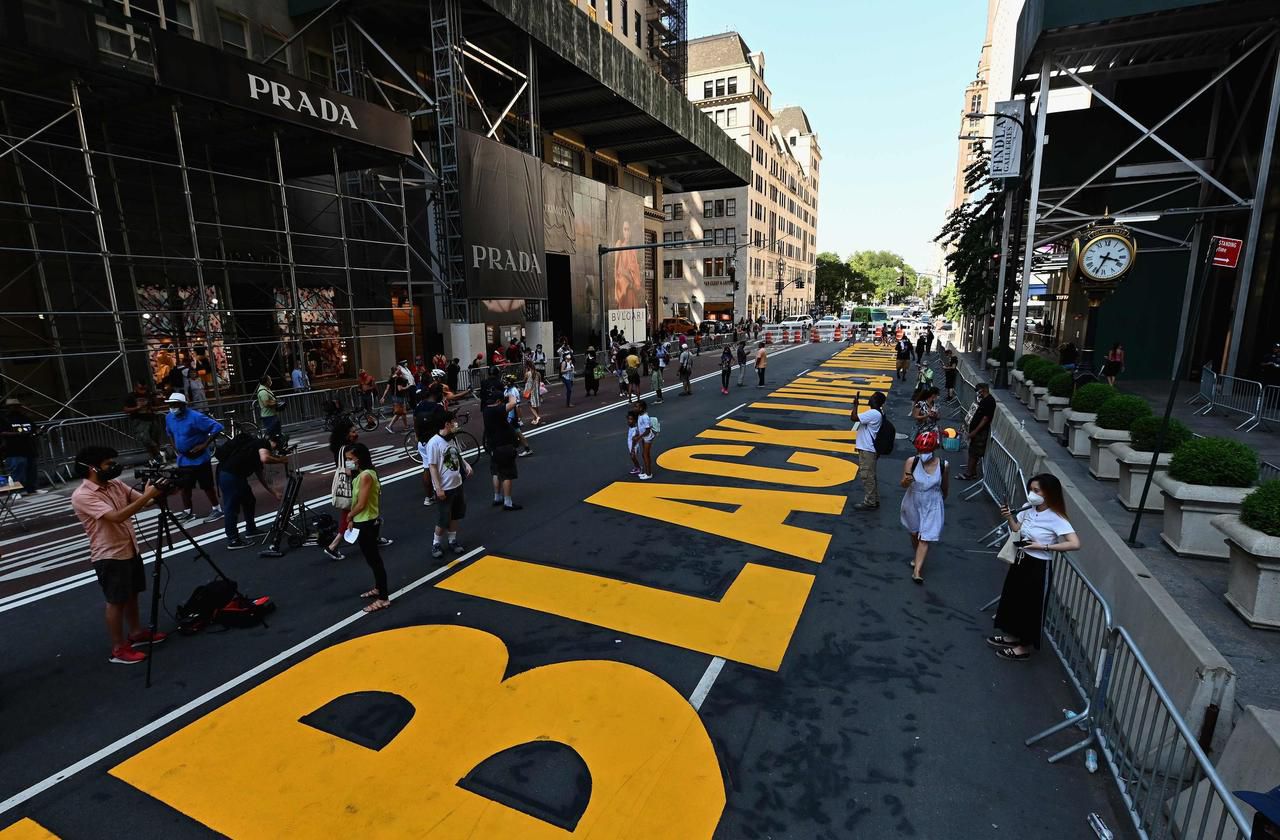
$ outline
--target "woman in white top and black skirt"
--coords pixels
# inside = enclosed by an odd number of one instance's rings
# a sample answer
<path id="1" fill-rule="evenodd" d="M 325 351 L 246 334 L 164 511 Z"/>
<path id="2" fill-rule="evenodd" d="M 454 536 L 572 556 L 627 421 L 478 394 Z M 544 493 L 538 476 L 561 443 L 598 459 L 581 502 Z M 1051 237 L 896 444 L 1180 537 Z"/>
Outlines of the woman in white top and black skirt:
<path id="1" fill-rule="evenodd" d="M 1027 484 L 1027 502 L 1031 507 L 1014 515 L 1004 504 L 1000 509 L 1010 528 L 1020 537 L 1017 558 L 1007 573 L 994 622 L 999 632 L 986 639 L 1000 658 L 1020 662 L 1029 658 L 1033 649 L 1039 649 L 1052 553 L 1079 550 L 1080 541 L 1067 517 L 1061 483 L 1055 476 L 1045 473 L 1032 477 Z"/>

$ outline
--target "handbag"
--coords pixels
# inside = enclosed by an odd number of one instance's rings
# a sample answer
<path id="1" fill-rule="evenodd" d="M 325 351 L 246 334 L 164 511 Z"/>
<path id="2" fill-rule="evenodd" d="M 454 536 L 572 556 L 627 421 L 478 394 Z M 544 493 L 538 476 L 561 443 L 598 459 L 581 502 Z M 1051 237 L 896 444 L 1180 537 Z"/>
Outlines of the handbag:
<path id="1" fill-rule="evenodd" d="M 548 389 L 545 383 L 539 380 L 538 387 L 538 392 L 540 396 L 546 396 L 548 392 Z"/>
<path id="2" fill-rule="evenodd" d="M 997 554 L 997 558 L 1010 565 L 1015 565 L 1019 562 L 1021 555 L 1021 550 L 1016 544 L 1020 534 L 1011 531 L 1006 541 Z"/>
<path id="3" fill-rule="evenodd" d="M 530 399 L 531 395 L 530 389 L 526 388 L 522 393 L 522 397 L 526 400 Z"/>
<path id="4" fill-rule="evenodd" d="M 338 463 L 331 485 L 331 502 L 336 509 L 343 510 L 349 510 L 352 504 L 352 493 L 350 477 L 346 472 L 341 456 L 339 456 Z"/>
<path id="5" fill-rule="evenodd" d="M 607 370 L 604 367 L 596 366 L 593 371 L 593 379 L 600 380 L 606 378 L 608 374 Z"/>

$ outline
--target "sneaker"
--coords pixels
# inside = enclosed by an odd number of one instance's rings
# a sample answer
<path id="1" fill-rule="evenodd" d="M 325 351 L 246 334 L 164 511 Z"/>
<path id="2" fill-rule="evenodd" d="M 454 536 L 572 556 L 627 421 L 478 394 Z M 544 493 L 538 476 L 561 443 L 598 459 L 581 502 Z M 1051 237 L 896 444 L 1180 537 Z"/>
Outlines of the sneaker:
<path id="1" fill-rule="evenodd" d="M 431 557 L 435 559 L 440 559 L 444 557 L 444 553 L 442 545 L 438 543 L 434 543 L 431 550 Z"/>
<path id="2" fill-rule="evenodd" d="M 501 506 L 504 504 L 504 500 L 500 499 L 494 499 L 491 504 L 495 507 Z"/>
<path id="3" fill-rule="evenodd" d="M 434 504 L 434 500 L 429 496 L 424 498 L 423 506 L 431 506 Z"/>
<path id="4" fill-rule="evenodd" d="M 638 479 L 643 481 L 652 479 L 652 475 L 645 473 L 640 473 L 637 477 Z"/>
<path id="5" fill-rule="evenodd" d="M 866 511 L 877 510 L 880 504 L 874 504 L 874 505 L 863 503 L 858 503 L 853 506 L 853 509 L 859 511 Z"/>
<path id="6" fill-rule="evenodd" d="M 205 524 L 211 523 L 223 518 L 224 514 L 220 507 L 216 507 L 201 521 Z"/>
<path id="7" fill-rule="evenodd" d="M 638 468 L 634 467 L 629 470 L 629 475 L 640 475 L 642 471 Z"/>
<path id="8" fill-rule="evenodd" d="M 193 514 L 189 511 L 180 511 L 173 514 L 175 521 L 184 522 L 194 518 Z"/>
<path id="9" fill-rule="evenodd" d="M 137 664 L 146 660 L 147 656 L 144 652 L 134 650 L 129 645 L 125 644 L 113 648 L 109 660 L 110 663 L 119 664 Z"/>
<path id="10" fill-rule="evenodd" d="M 517 457 L 525 457 L 533 454 L 533 449 L 525 447 L 525 449 L 517 453 Z"/>
<path id="11" fill-rule="evenodd" d="M 390 546 L 394 543 L 393 539 L 384 537 L 380 537 L 377 544 L 381 547 L 385 547 Z"/>
<path id="12" fill-rule="evenodd" d="M 323 550 L 324 554 L 331 559 L 336 560 L 344 560 L 345 556 L 339 551 L 334 550 L 326 546 Z"/>
<path id="13" fill-rule="evenodd" d="M 135 631 L 127 637 L 128 643 L 134 648 L 141 648 L 151 644 L 160 644 L 166 640 L 167 634 L 162 631 L 155 631 L 154 633 L 148 628 Z"/>
<path id="14" fill-rule="evenodd" d="M 460 554 L 465 553 L 467 549 L 465 547 L 460 541 L 451 541 L 448 546 L 452 552 L 456 554 Z"/>
<path id="15" fill-rule="evenodd" d="M 522 510 L 523 506 L 517 503 L 513 503 L 509 505 L 503 505 L 504 511 L 515 511 Z"/>
<path id="16" fill-rule="evenodd" d="M 250 543 L 238 537 L 236 537 L 227 541 L 224 546 L 227 550 L 236 550 L 250 547 Z"/>
<path id="17" fill-rule="evenodd" d="M 389 424 L 385 427 L 385 431 L 388 433 L 393 433 L 391 428 Z"/>

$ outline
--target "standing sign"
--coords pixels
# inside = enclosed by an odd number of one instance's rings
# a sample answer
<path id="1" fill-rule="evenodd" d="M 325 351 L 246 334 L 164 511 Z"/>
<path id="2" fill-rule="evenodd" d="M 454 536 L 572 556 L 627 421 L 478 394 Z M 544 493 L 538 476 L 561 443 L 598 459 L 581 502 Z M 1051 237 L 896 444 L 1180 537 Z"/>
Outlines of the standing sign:
<path id="1" fill-rule="evenodd" d="M 1220 237 L 1214 237 L 1213 266 L 1233 269 L 1237 267 L 1243 242 L 1239 239 Z"/>
<path id="2" fill-rule="evenodd" d="M 992 138 L 989 172 L 992 179 L 1014 179 L 1020 177 L 1023 140 L 1022 124 L 1025 123 L 1025 99 L 995 103 L 995 114 L 1013 118 L 993 117 Z"/>

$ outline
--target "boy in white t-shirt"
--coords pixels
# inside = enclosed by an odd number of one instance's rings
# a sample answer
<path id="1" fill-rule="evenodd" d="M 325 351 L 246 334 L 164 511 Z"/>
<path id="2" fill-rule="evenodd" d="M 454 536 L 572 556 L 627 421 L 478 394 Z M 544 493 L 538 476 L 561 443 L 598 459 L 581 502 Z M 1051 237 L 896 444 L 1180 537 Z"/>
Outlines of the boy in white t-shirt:
<path id="1" fill-rule="evenodd" d="M 859 472 L 864 488 L 864 498 L 862 502 L 853 506 L 854 510 L 863 511 L 874 510 L 879 507 L 877 476 L 878 453 L 875 448 L 875 437 L 879 433 L 883 420 L 883 407 L 886 400 L 885 394 L 877 390 L 869 398 L 869 407 L 864 411 L 859 411 L 859 397 L 855 395 L 850 418 L 858 423 L 858 428 L 855 445 L 859 460 Z"/>

